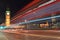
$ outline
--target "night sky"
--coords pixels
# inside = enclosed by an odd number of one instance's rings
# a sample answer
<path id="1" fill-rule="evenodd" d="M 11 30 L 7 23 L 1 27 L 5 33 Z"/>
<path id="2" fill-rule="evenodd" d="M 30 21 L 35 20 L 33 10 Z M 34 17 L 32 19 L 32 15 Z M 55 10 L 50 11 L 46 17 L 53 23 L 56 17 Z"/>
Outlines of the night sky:
<path id="1" fill-rule="evenodd" d="M 33 0 L 0 0 L 0 24 L 4 22 L 5 22 L 5 12 L 7 7 L 9 7 L 11 12 L 11 18 L 16 15 L 16 12 L 20 10 L 26 5 L 32 1 Z"/>

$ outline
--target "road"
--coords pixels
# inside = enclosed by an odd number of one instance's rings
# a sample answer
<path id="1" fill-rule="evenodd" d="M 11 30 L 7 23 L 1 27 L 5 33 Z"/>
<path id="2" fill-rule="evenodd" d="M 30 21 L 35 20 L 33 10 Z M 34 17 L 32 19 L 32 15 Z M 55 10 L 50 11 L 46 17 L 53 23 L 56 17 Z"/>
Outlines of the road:
<path id="1" fill-rule="evenodd" d="M 0 40 L 60 40 L 60 33 L 57 35 L 54 31 L 53 34 L 55 35 L 53 35 L 49 32 L 43 32 L 46 33 L 50 33 L 45 35 L 46 34 L 43 34 L 42 30 L 40 35 L 40 33 L 37 34 L 36 32 L 38 31 L 31 31 L 33 30 L 30 31 L 26 33 L 22 32 L 18 33 L 13 33 L 1 32 L 0 33 L 1 37 L 0 35 Z"/>

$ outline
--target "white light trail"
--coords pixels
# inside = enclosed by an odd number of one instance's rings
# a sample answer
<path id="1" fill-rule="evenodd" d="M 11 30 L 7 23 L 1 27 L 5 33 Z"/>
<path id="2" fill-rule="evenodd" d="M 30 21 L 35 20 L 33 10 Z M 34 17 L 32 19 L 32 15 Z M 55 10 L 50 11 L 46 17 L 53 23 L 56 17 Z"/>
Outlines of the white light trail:
<path id="1" fill-rule="evenodd" d="M 60 17 L 60 15 L 56 16 L 50 17 L 39 19 L 33 20 L 25 22 L 22 22 L 18 24 L 22 24 L 29 23 L 39 21 L 46 20 L 54 18 L 56 18 Z"/>

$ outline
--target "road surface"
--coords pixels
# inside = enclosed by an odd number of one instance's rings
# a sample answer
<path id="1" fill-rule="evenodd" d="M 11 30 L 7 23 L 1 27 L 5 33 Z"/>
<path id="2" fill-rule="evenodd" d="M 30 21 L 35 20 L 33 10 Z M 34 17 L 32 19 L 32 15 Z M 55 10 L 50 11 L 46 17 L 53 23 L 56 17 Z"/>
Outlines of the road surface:
<path id="1" fill-rule="evenodd" d="M 50 33 L 48 34 L 50 35 L 46 34 L 47 35 L 43 34 L 42 30 L 40 35 L 40 33 L 37 34 L 36 32 L 38 31 L 35 32 L 36 31 L 30 31 L 29 33 L 23 33 L 25 32 L 21 33 L 22 32 L 18 33 L 13 33 L 1 32 L 0 33 L 1 37 L 0 35 L 0 40 L 60 40 L 60 32 L 57 36 L 57 34 L 53 32 L 54 35 L 53 35 L 49 32 L 44 32 L 46 33 Z M 34 35 L 34 32 L 36 33 Z"/>

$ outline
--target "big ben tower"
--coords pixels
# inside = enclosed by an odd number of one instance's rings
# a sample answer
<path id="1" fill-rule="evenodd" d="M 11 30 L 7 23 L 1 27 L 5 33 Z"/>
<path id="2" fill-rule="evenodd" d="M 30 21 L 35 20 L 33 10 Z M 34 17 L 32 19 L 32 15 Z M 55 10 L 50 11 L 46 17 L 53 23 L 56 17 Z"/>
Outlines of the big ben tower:
<path id="1" fill-rule="evenodd" d="M 6 14 L 6 19 L 5 24 L 8 28 L 10 25 L 10 12 L 9 8 L 7 8 L 6 12 L 5 16 Z"/>

